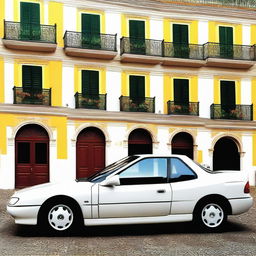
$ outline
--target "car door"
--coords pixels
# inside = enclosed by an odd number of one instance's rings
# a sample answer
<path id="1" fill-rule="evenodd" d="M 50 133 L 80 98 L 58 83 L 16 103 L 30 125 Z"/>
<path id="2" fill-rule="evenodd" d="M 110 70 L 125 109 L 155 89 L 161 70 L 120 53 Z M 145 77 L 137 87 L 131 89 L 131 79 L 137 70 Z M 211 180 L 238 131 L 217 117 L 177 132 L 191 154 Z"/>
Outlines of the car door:
<path id="1" fill-rule="evenodd" d="M 141 160 L 119 173 L 120 182 L 120 186 L 111 186 L 111 187 L 99 185 L 99 218 L 115 218 L 138 217 L 164 216 L 170 213 L 172 191 L 170 185 L 167 181 L 167 158 L 146 158 Z"/>

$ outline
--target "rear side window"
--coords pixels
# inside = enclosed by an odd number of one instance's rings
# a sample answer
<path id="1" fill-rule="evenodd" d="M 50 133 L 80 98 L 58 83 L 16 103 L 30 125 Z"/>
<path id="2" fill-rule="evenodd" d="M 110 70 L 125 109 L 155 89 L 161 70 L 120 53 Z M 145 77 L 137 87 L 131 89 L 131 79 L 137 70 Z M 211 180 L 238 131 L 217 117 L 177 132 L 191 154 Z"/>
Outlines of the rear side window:
<path id="1" fill-rule="evenodd" d="M 178 182 L 192 180 L 197 178 L 197 176 L 191 168 L 186 165 L 183 161 L 177 158 L 171 158 L 171 173 L 170 178 L 171 182 Z"/>

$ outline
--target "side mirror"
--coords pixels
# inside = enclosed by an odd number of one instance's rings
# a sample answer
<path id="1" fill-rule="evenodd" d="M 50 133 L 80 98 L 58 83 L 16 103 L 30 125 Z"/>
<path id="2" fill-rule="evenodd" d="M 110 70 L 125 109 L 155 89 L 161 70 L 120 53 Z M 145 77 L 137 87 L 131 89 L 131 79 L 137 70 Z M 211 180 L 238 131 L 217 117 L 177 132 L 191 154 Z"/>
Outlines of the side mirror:
<path id="1" fill-rule="evenodd" d="M 100 183 L 101 186 L 119 186 L 120 184 L 120 179 L 118 175 L 116 175 L 111 177 L 108 179 L 107 179 Z"/>

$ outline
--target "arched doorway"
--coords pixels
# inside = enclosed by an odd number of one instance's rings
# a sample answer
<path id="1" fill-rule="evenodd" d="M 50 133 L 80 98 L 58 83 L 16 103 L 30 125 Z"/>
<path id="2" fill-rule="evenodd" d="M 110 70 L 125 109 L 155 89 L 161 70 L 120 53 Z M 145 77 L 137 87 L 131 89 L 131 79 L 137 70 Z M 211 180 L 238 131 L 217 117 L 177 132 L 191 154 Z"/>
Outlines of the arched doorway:
<path id="1" fill-rule="evenodd" d="M 173 137 L 172 142 L 172 154 L 178 154 L 185 155 L 192 159 L 194 158 L 193 155 L 194 154 L 193 149 L 193 140 L 192 136 L 188 133 L 184 132 L 180 132 Z"/>
<path id="2" fill-rule="evenodd" d="M 233 139 L 229 137 L 223 137 L 217 141 L 214 147 L 213 158 L 213 170 L 240 170 L 240 156 L 237 145 Z"/>
<path id="3" fill-rule="evenodd" d="M 76 177 L 79 178 L 88 177 L 103 169 L 105 166 L 105 137 L 101 130 L 93 127 L 89 127 L 80 132 L 77 138 L 76 151 L 76 166 L 77 164 Z"/>
<path id="4" fill-rule="evenodd" d="M 48 134 L 46 130 L 40 126 L 35 124 L 31 124 L 22 127 L 17 133 L 15 140 L 15 188 L 22 188 L 35 185 L 44 183 L 49 182 L 49 138 Z"/>
<path id="5" fill-rule="evenodd" d="M 140 129 L 136 129 L 131 132 L 128 139 L 128 155 L 143 154 L 152 154 L 152 140 L 151 136 L 147 130 L 139 128 Z"/>

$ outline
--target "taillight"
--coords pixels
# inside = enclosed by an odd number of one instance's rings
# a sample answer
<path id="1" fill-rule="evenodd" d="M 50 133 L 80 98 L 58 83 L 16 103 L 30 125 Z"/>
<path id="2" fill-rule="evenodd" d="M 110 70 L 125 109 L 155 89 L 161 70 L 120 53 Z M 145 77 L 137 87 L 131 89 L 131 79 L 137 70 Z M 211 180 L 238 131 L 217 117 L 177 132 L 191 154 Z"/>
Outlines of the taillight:
<path id="1" fill-rule="evenodd" d="M 244 193 L 250 193 L 250 188 L 249 181 L 248 181 L 245 186 L 244 189 Z"/>

